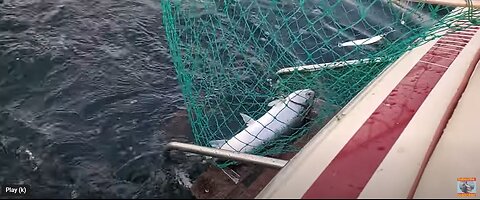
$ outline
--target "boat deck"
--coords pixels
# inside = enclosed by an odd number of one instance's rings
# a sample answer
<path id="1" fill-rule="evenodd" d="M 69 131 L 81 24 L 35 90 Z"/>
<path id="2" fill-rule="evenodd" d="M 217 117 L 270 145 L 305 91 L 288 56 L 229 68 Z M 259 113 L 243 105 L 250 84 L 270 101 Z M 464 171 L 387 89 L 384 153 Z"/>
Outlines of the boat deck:
<path id="1" fill-rule="evenodd" d="M 480 109 L 480 63 L 478 63 L 474 72 L 468 83 L 466 89 L 458 103 L 430 159 L 420 180 L 414 196 L 416 198 L 454 198 L 465 195 L 457 195 L 457 189 L 451 186 L 456 184 L 458 178 L 475 179 L 480 178 L 480 156 L 478 156 L 480 144 L 480 125 L 479 121 Z"/>
<path id="2" fill-rule="evenodd" d="M 466 177 L 480 177 L 480 163 L 478 158 L 480 135 L 475 133 L 476 114 L 480 105 L 474 105 L 479 96 L 478 90 L 480 86 L 477 74 L 472 75 L 480 57 L 480 26 L 472 26 L 462 31 L 448 32 L 445 36 L 430 42 L 407 53 L 390 67 L 338 114 L 335 120 L 330 121 L 273 179 L 256 198 L 411 198 L 434 197 L 457 197 L 457 178 Z"/>

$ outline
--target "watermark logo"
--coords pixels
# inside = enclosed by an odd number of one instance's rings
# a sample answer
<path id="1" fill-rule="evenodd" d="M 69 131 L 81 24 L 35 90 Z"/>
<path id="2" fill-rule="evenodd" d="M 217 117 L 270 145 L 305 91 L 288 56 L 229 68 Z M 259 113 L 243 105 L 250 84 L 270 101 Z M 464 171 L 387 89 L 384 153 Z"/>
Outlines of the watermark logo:
<path id="1" fill-rule="evenodd" d="M 476 178 L 474 177 L 463 177 L 461 178 L 457 178 L 457 196 L 462 197 L 476 197 L 477 189 Z"/>

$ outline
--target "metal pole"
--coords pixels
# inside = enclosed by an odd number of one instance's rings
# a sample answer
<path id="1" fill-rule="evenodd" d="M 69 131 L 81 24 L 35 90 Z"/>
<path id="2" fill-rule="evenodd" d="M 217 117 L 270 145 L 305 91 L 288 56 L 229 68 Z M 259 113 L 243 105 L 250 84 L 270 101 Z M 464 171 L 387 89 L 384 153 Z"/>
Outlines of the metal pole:
<path id="1" fill-rule="evenodd" d="M 241 161 L 270 167 L 277 168 L 281 168 L 285 166 L 288 161 L 286 160 L 272 158 L 243 153 L 226 150 L 207 147 L 200 146 L 196 145 L 177 142 L 171 142 L 166 145 L 167 151 L 173 149 L 210 156 L 219 158 L 223 158 L 237 161 Z"/>
<path id="2" fill-rule="evenodd" d="M 296 70 L 301 71 L 307 71 L 309 72 L 322 70 L 327 69 L 331 69 L 348 66 L 348 65 L 359 64 L 365 62 L 373 62 L 377 63 L 386 60 L 382 58 L 376 58 L 374 59 L 368 59 L 352 60 L 336 62 L 324 63 L 311 65 L 307 65 L 296 67 L 289 67 L 281 69 L 276 72 L 277 75 L 293 72 Z"/>
<path id="3" fill-rule="evenodd" d="M 432 4 L 436 4 L 446 6 L 464 7 L 468 7 L 472 6 L 474 8 L 480 8 L 480 2 L 476 0 L 472 0 L 470 5 L 468 2 L 470 0 L 396 0 L 394 1 L 412 2 L 425 3 Z"/>

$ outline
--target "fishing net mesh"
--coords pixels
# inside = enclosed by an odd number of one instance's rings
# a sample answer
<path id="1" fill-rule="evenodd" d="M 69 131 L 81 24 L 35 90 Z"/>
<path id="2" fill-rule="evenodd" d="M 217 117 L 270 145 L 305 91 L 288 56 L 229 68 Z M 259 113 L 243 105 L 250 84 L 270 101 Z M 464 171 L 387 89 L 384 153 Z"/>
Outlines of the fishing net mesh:
<path id="1" fill-rule="evenodd" d="M 448 28 L 465 29 L 461 22 L 477 24 L 478 20 L 474 14 L 479 11 L 469 7 L 460 9 L 424 3 L 382 0 L 201 0 L 162 0 L 162 5 L 164 25 L 172 59 L 180 82 L 196 144 L 204 146 L 211 146 L 209 140 L 227 140 L 244 130 L 247 126 L 240 113 L 248 115 L 255 119 L 262 117 L 272 108 L 267 105 L 270 101 L 285 97 L 296 90 L 310 89 L 315 91 L 315 99 L 310 113 L 314 113 L 292 131 L 284 133 L 273 139 L 265 140 L 265 143 L 249 153 L 260 155 L 275 155 L 299 150 L 293 143 L 315 127 L 320 127 L 330 119 L 387 67 L 407 51 L 440 36 L 443 31 Z M 263 124 L 267 129 L 269 124 Z"/>

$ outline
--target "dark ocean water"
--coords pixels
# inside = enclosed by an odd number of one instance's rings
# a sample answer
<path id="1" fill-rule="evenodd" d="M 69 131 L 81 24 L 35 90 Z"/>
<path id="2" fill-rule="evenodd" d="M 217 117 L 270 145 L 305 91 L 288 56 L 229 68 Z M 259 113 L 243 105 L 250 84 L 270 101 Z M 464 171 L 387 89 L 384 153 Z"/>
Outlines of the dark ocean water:
<path id="1" fill-rule="evenodd" d="M 33 197 L 52 198 L 191 198 L 188 189 L 178 180 L 188 180 L 188 175 L 196 174 L 198 159 L 184 156 L 177 156 L 178 163 L 166 162 L 162 155 L 165 143 L 172 140 L 190 141 L 191 135 L 180 90 L 168 51 L 162 26 L 161 7 L 159 1 L 145 0 L 5 0 L 0 7 L 0 184 L 24 183 L 31 185 Z"/>
<path id="2" fill-rule="evenodd" d="M 192 136 L 186 115 L 186 110 L 169 52 L 162 24 L 162 13 L 159 0 L 0 0 L 0 184 L 27 184 L 31 186 L 32 197 L 39 198 L 193 198 L 187 187 L 204 166 L 200 157 L 174 153 L 171 159 L 166 159 L 163 154 L 165 144 L 172 140 L 192 142 Z"/>

